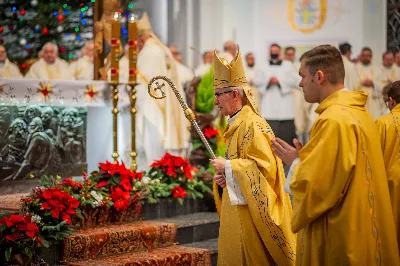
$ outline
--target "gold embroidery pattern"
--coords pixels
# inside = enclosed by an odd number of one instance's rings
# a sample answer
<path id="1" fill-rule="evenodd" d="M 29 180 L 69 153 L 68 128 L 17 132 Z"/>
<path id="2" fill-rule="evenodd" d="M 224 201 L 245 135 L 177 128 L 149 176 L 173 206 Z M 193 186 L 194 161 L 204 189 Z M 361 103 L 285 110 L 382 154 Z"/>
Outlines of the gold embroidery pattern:
<path id="1" fill-rule="evenodd" d="M 393 121 L 395 128 L 397 138 L 400 144 L 400 126 L 399 117 L 397 116 L 392 112 L 391 112 L 393 120 Z M 399 148 L 398 160 L 400 160 L 400 150 Z"/>
<path id="2" fill-rule="evenodd" d="M 247 83 L 246 77 L 238 77 L 240 78 L 236 78 L 232 81 L 236 83 L 237 82 Z"/>
<path id="3" fill-rule="evenodd" d="M 257 203 L 260 216 L 264 224 L 267 225 L 271 238 L 278 247 L 287 258 L 294 262 L 296 257 L 295 251 L 294 251 L 290 244 L 286 239 L 285 235 L 280 227 L 276 225 L 274 221 L 268 213 L 268 205 L 269 207 L 268 196 L 261 189 L 261 175 L 260 171 L 255 172 L 253 171 L 246 171 L 246 175 L 250 181 L 252 194 Z M 244 154 L 243 153 L 244 149 L 254 139 L 254 134 L 249 130 L 245 134 L 243 140 L 238 149 L 240 151 L 240 155 L 236 152 L 232 155 L 226 157 L 232 157 L 241 158 L 245 161 L 250 161 L 247 159 L 243 159 Z M 266 127 L 259 122 L 255 122 L 258 128 L 263 128 L 265 133 L 267 130 L 269 134 L 273 134 L 269 126 Z M 237 171 L 233 171 L 234 176 L 238 176 Z M 229 145 L 226 150 L 229 151 Z M 228 144 L 230 144 L 230 140 Z"/>
<path id="4" fill-rule="evenodd" d="M 381 242 L 379 239 L 379 233 L 376 225 L 375 204 L 374 199 L 374 195 L 371 188 L 372 172 L 370 162 L 368 155 L 368 145 L 366 135 L 364 130 L 361 124 L 361 121 L 355 118 L 352 112 L 346 108 L 342 108 L 342 110 L 350 114 L 356 122 L 360 130 L 361 134 L 361 141 L 362 157 L 365 158 L 366 166 L 366 186 L 368 194 L 368 202 L 370 206 L 369 213 L 371 217 L 372 227 L 372 233 L 376 241 L 375 260 L 376 265 L 381 265 L 381 255 L 380 250 Z"/>
<path id="5" fill-rule="evenodd" d="M 215 78 L 214 81 L 214 86 L 217 87 L 223 84 L 229 83 L 229 81 L 225 80 L 220 80 Z"/>
<path id="6" fill-rule="evenodd" d="M 287 258 L 294 262 L 296 257 L 295 253 L 289 243 L 286 239 L 285 235 L 280 227 L 276 225 L 274 221 L 268 213 L 268 209 L 269 203 L 267 195 L 262 191 L 260 186 L 261 180 L 261 176 L 259 170 L 257 174 L 253 172 L 246 171 L 246 174 L 250 181 L 251 185 L 252 194 L 258 204 L 259 213 L 264 223 L 268 227 L 270 234 L 271 238 L 284 254 Z M 287 251 L 285 250 L 287 247 Z"/>

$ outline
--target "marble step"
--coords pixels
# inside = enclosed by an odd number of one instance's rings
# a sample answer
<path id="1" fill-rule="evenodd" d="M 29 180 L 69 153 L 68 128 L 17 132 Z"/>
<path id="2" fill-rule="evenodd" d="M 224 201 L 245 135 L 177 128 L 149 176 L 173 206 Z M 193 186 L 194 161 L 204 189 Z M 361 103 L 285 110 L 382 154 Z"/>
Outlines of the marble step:
<path id="1" fill-rule="evenodd" d="M 104 258 L 98 258 L 90 260 L 84 260 L 69 262 L 71 261 L 64 262 L 65 265 L 70 266 L 132 266 L 147 265 L 170 266 L 211 266 L 211 255 L 210 250 L 179 246 L 171 246 L 164 248 L 160 248 L 123 255 Z"/>
<path id="2" fill-rule="evenodd" d="M 63 261 L 83 260 L 114 256 L 154 249 L 174 245 L 177 231 L 176 225 L 163 222 L 139 221 L 130 223 L 117 225 L 110 225 L 91 228 L 85 228 L 74 230 L 71 236 L 67 237 L 63 242 L 63 248 L 62 257 Z"/>
<path id="3" fill-rule="evenodd" d="M 167 218 L 158 219 L 153 221 L 171 223 L 176 224 L 177 228 L 176 242 L 180 244 L 185 244 L 189 243 L 198 242 L 210 239 L 218 238 L 219 230 L 219 215 L 215 212 L 197 212 L 199 213 L 194 213 L 183 215 Z"/>

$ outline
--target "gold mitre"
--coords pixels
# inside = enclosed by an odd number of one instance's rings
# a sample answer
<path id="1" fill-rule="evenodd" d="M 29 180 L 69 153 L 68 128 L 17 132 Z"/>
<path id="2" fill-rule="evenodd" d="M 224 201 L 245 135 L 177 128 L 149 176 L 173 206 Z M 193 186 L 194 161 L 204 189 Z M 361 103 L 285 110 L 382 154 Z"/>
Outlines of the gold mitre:
<path id="1" fill-rule="evenodd" d="M 139 35 L 150 34 L 153 32 L 150 21 L 149 17 L 147 12 L 145 11 L 142 17 L 138 22 L 138 33 Z"/>
<path id="2" fill-rule="evenodd" d="M 260 111 L 255 101 L 250 88 L 247 82 L 243 65 L 242 57 L 240 52 L 239 45 L 237 47 L 238 52 L 236 56 L 229 64 L 226 59 L 218 57 L 216 50 L 214 50 L 214 88 L 238 87 L 242 87 L 247 99 L 246 105 L 250 106 L 257 115 L 261 116 Z"/>
<path id="3" fill-rule="evenodd" d="M 224 58 L 220 58 L 217 54 L 216 50 L 214 50 L 214 87 L 217 88 L 233 87 L 238 86 L 242 86 L 247 85 L 247 83 L 241 55 L 238 44 L 238 52 L 236 56 L 230 63 Z"/>

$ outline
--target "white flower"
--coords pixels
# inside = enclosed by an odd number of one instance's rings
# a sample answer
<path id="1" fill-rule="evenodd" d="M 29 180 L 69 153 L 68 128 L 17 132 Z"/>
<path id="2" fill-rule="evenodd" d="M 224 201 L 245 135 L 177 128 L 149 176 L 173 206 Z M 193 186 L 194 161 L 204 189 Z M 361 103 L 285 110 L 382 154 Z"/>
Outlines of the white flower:
<path id="1" fill-rule="evenodd" d="M 91 191 L 90 193 L 95 200 L 100 203 L 103 199 L 103 196 L 100 194 L 96 193 L 96 191 Z"/>
<path id="2" fill-rule="evenodd" d="M 41 220 L 42 219 L 39 215 L 33 214 L 31 220 L 33 223 L 38 224 Z"/>
<path id="3" fill-rule="evenodd" d="M 141 181 L 144 185 L 148 184 L 151 180 L 149 177 L 145 176 L 143 177 L 142 177 Z"/>

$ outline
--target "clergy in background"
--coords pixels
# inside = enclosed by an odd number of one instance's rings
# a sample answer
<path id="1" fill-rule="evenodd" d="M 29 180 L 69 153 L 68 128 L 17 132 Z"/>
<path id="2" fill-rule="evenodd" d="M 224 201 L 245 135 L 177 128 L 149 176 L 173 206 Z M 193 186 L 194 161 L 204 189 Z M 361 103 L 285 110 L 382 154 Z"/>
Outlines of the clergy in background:
<path id="1" fill-rule="evenodd" d="M 182 86 L 191 81 L 194 79 L 194 71 L 190 68 L 187 66 L 183 64 L 183 58 L 181 54 L 175 45 L 168 46 L 175 60 L 174 61 L 178 74 L 179 79 Z"/>
<path id="2" fill-rule="evenodd" d="M 344 85 L 347 89 L 351 90 L 355 90 L 359 89 L 360 79 L 356 70 L 355 65 L 351 60 L 351 56 L 352 52 L 351 49 L 351 45 L 348 43 L 343 43 L 339 45 L 339 49 L 342 55 L 343 65 L 344 63 L 345 74 Z"/>
<path id="3" fill-rule="evenodd" d="M 137 141 L 139 152 L 138 156 L 145 156 L 141 160 L 145 162 L 144 167 L 148 166 L 155 160 L 159 159 L 167 152 L 177 155 L 183 155 L 189 145 L 189 122 L 185 117 L 180 105 L 171 88 L 165 87 L 166 98 L 160 100 L 152 98 L 148 93 L 147 85 L 152 78 L 156 76 L 163 75 L 168 77 L 173 81 L 181 95 L 185 95 L 181 86 L 173 56 L 169 50 L 158 38 L 153 32 L 151 26 L 148 14 L 145 12 L 141 20 L 138 21 L 138 33 L 139 37 L 138 44 L 139 51 L 137 62 L 138 75 L 137 98 L 136 107 L 137 105 Z M 129 151 L 130 143 L 126 150 Z"/>
<path id="4" fill-rule="evenodd" d="M 385 86 L 383 93 L 383 97 L 391 112 L 377 119 L 376 123 L 379 132 L 388 182 L 393 214 L 397 238 L 397 243 L 399 247 L 399 257 L 400 255 L 400 81 L 397 81 L 392 84 Z"/>
<path id="5" fill-rule="evenodd" d="M 217 184 L 223 187 L 222 205 L 215 186 L 214 193 L 216 197 L 217 208 L 220 213 L 220 227 L 218 243 L 218 266 L 245 265 L 295 265 L 296 256 L 295 251 L 295 236 L 290 230 L 291 208 L 289 196 L 284 190 L 285 177 L 282 162 L 272 151 L 270 144 L 274 136 L 272 129 L 260 114 L 259 110 L 253 98 L 245 76 L 241 55 L 238 48 L 238 54 L 230 63 L 214 53 L 214 77 L 215 103 L 222 115 L 229 116 L 228 125 L 224 132 L 227 150 L 225 159 L 220 157 L 211 161 L 217 173 L 214 177 Z"/>
<path id="6" fill-rule="evenodd" d="M 381 105 L 384 104 L 381 95 L 381 84 L 379 81 L 380 73 L 380 69 L 372 65 L 372 50 L 368 47 L 364 47 L 361 52 L 360 57 L 360 61 L 356 64 L 356 68 L 360 79 L 360 89 L 368 93 L 368 99 L 366 105 L 367 110 L 371 113 L 373 119 L 375 119 L 382 115 L 381 110 Z"/>
<path id="7" fill-rule="evenodd" d="M 213 61 L 213 52 L 211 51 L 205 51 L 202 56 L 203 62 L 203 63 L 198 66 L 194 71 L 195 77 L 197 78 L 202 76 L 210 71 L 211 65 Z"/>
<path id="8" fill-rule="evenodd" d="M 43 53 L 43 58 L 33 64 L 28 72 L 25 77 L 27 78 L 42 79 L 65 80 L 74 80 L 73 74 L 70 72 L 68 63 L 64 60 L 58 57 L 58 49 L 57 45 L 51 42 L 49 42 L 44 45 L 42 49 Z"/>
<path id="9" fill-rule="evenodd" d="M 279 139 L 273 141 L 274 152 L 291 168 L 287 179 L 290 183 L 290 191 L 293 196 L 293 213 L 291 225 L 292 231 L 297 234 L 297 265 L 400 265 L 396 236 L 384 163 L 380 143 L 376 140 L 378 133 L 372 118 L 365 108 L 368 93 L 361 91 L 344 91 L 344 81 L 345 71 L 341 54 L 335 47 L 328 45 L 321 45 L 302 55 L 299 73 L 302 78 L 300 85 L 303 89 L 306 102 L 319 102 L 316 111 L 319 115 L 312 128 L 309 142 L 303 148 L 299 142 L 295 141 L 296 149 Z"/>
<path id="10" fill-rule="evenodd" d="M 260 94 L 257 89 L 254 85 L 254 80 L 253 82 L 256 72 L 255 61 L 255 57 L 253 53 L 250 52 L 246 54 L 245 59 L 246 64 L 245 65 L 245 70 L 246 78 L 248 83 L 251 88 L 252 93 L 258 107 L 259 105 L 260 107 Z"/>
<path id="11" fill-rule="evenodd" d="M 75 62 L 71 63 L 70 66 L 70 71 L 73 75 L 76 80 L 93 80 L 94 76 L 94 66 L 93 62 L 94 58 L 94 44 L 93 40 L 90 40 L 85 43 L 85 45 L 82 49 L 81 54 L 81 58 Z"/>
<path id="12" fill-rule="evenodd" d="M 272 44 L 270 47 L 270 61 L 265 65 L 257 69 L 256 75 L 254 79 L 254 83 L 261 95 L 261 114 L 267 121 L 274 131 L 275 135 L 291 143 L 296 134 L 294 120 L 294 112 L 293 89 L 297 87 L 300 79 L 292 63 L 281 58 L 281 47 L 277 44 Z"/>
<path id="13" fill-rule="evenodd" d="M 23 77 L 17 65 L 9 61 L 6 50 L 4 46 L 0 45 L 0 77 L 9 78 L 19 78 Z"/>
<path id="14" fill-rule="evenodd" d="M 389 51 L 387 51 L 383 54 L 382 58 L 381 77 L 382 86 L 385 86 L 391 83 L 400 79 L 400 74 L 399 70 L 396 66 L 395 64 L 395 60 L 393 52 Z"/>
<path id="15" fill-rule="evenodd" d="M 297 137 L 303 141 L 307 141 L 307 130 L 306 132 L 307 127 L 308 115 L 309 104 L 305 102 L 303 93 L 301 89 L 297 85 L 292 91 L 293 95 L 294 113 L 294 120 L 296 131 Z M 284 59 L 292 63 L 297 74 L 298 72 L 299 66 L 296 62 L 296 49 L 291 46 L 285 48 L 284 53 Z"/>

